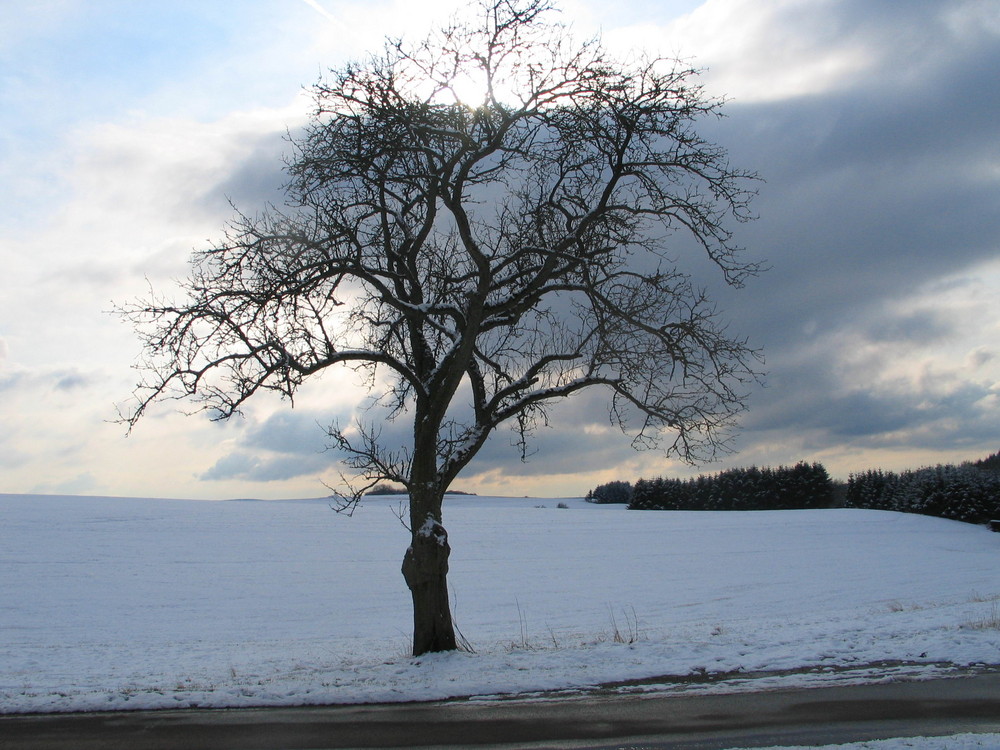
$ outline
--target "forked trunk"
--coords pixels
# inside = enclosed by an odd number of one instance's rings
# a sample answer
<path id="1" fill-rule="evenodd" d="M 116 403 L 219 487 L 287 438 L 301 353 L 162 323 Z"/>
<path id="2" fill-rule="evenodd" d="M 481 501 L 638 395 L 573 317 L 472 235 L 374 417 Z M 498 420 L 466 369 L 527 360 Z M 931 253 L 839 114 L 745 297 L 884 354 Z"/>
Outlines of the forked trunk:
<path id="1" fill-rule="evenodd" d="M 404 557 L 402 572 L 412 595 L 414 624 L 413 635 L 413 655 L 418 656 L 430 652 L 448 651 L 458 649 L 450 609 L 447 583 L 448 561 L 450 549 L 445 528 L 431 515 L 427 515 L 422 525 L 413 528 L 412 542 Z"/>

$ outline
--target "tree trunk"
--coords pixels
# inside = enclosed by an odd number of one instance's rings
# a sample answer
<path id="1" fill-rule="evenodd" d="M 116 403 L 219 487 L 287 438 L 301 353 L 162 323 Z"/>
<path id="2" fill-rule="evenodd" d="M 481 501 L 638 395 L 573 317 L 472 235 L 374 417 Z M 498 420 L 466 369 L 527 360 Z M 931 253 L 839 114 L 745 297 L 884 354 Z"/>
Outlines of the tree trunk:
<path id="1" fill-rule="evenodd" d="M 402 572 L 412 595 L 414 624 L 413 635 L 413 655 L 418 656 L 430 652 L 448 651 L 458 649 L 450 609 L 447 583 L 448 559 L 450 554 L 447 533 L 438 520 L 428 514 L 420 527 L 414 526 L 411 546 L 407 549 L 402 566 Z"/>
<path id="2" fill-rule="evenodd" d="M 442 417 L 441 403 L 417 399 L 415 412 L 413 453 L 408 487 L 411 543 L 404 556 L 402 572 L 411 593 L 413 608 L 413 656 L 419 656 L 426 653 L 457 650 L 457 642 L 450 609 L 447 581 L 450 551 L 447 532 L 441 523 L 445 486 L 438 472 L 437 461 L 438 428 Z"/>

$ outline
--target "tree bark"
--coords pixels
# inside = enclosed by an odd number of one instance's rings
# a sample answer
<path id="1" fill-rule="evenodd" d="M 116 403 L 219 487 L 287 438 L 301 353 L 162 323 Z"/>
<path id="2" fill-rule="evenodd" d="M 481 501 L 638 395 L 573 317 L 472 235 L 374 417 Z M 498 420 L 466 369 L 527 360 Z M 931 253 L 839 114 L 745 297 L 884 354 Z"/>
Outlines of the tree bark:
<path id="1" fill-rule="evenodd" d="M 449 568 L 450 547 L 447 532 L 441 523 L 445 484 L 437 466 L 438 431 L 444 414 L 440 403 L 449 404 L 451 394 L 439 394 L 440 402 L 418 398 L 415 405 L 413 454 L 408 485 L 411 543 L 404 556 L 402 574 L 411 593 L 413 608 L 413 656 L 419 656 L 426 653 L 456 650 L 458 646 L 450 609 L 447 575 Z M 423 350 L 424 342 L 418 332 L 413 337 L 415 350 Z"/>
<path id="2" fill-rule="evenodd" d="M 447 533 L 442 525 L 432 515 L 428 515 L 421 526 L 413 528 L 412 542 L 404 557 L 402 572 L 412 596 L 413 608 L 413 656 L 419 656 L 426 653 L 457 650 L 457 643 L 450 610 L 447 581 L 448 563 L 450 552 Z"/>

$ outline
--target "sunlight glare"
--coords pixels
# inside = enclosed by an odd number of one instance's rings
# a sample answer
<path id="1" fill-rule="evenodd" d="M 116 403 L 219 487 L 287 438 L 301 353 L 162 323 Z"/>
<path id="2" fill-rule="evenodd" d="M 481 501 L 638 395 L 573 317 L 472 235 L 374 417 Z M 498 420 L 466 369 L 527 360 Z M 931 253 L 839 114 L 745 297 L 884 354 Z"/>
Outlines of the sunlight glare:
<path id="1" fill-rule="evenodd" d="M 484 73 L 480 70 L 462 72 L 452 81 L 451 90 L 455 97 L 457 103 L 462 104 L 474 109 L 486 105 L 489 95 L 489 87 Z"/>

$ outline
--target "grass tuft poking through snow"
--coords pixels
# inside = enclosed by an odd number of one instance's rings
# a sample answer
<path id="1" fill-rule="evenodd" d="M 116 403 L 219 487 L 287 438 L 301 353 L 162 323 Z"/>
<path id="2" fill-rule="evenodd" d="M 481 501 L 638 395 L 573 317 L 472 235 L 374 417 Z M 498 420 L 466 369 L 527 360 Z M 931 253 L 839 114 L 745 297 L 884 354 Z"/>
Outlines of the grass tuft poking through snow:
<path id="1" fill-rule="evenodd" d="M 966 623 L 964 627 L 976 630 L 1000 630 L 1000 612 L 996 600 L 992 604 L 991 610 L 987 615 Z"/>

